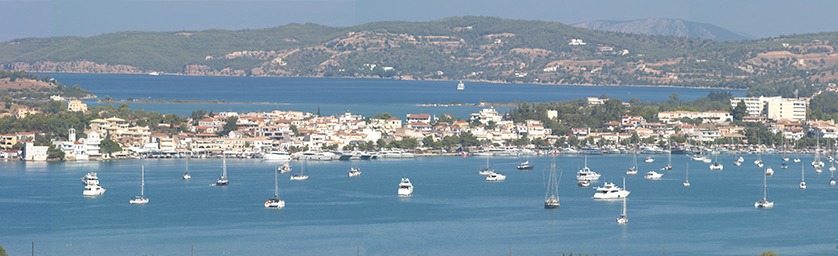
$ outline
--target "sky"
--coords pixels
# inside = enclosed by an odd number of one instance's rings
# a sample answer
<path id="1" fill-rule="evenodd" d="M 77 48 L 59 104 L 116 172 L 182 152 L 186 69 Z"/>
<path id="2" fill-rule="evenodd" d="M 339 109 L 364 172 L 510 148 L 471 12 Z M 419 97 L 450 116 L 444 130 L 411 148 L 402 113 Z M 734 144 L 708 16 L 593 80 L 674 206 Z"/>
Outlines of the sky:
<path id="1" fill-rule="evenodd" d="M 132 30 L 151 31 L 174 31 L 189 30 L 266 28 L 292 23 L 315 23 L 333 26 L 349 26 L 375 21 L 426 21 L 455 16 L 475 15 L 520 19 L 553 21 L 569 24 L 593 20 L 627 20 L 649 18 L 675 18 L 716 25 L 753 38 L 761 38 L 792 34 L 838 31 L 838 15 L 833 15 L 838 8 L 838 1 L 832 0 L 579 0 L 572 1 L 561 0 L 0 0 L 0 41 L 29 37 L 70 36 L 91 36 L 106 33 Z"/>

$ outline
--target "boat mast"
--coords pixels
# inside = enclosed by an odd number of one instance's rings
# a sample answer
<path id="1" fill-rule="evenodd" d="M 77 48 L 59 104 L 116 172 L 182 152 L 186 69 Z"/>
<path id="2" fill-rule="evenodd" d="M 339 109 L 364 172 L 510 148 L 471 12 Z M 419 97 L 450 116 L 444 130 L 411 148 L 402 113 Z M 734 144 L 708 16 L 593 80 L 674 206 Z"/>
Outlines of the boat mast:
<path id="1" fill-rule="evenodd" d="M 278 197 L 278 171 L 274 170 L 275 176 L 275 197 L 279 198 Z"/>
<path id="2" fill-rule="evenodd" d="M 144 166 L 145 165 L 141 166 L 141 197 L 144 197 L 144 184 L 145 186 L 144 179 Z"/>
<path id="3" fill-rule="evenodd" d="M 767 175 L 763 175 L 764 179 L 764 186 L 763 193 L 764 197 L 763 198 L 763 202 L 766 202 L 767 200 Z"/>
<path id="4" fill-rule="evenodd" d="M 222 178 L 226 178 L 227 176 L 226 159 L 226 155 L 223 154 L 222 172 Z"/>
<path id="5" fill-rule="evenodd" d="M 623 201 L 622 216 L 623 216 L 627 217 L 626 210 L 626 197 L 623 197 Z"/>
<path id="6" fill-rule="evenodd" d="M 668 137 L 668 148 L 669 146 L 668 152 L 669 150 L 668 159 L 668 166 L 672 167 L 671 166 L 671 158 L 672 152 L 671 141 L 671 137 Z"/>

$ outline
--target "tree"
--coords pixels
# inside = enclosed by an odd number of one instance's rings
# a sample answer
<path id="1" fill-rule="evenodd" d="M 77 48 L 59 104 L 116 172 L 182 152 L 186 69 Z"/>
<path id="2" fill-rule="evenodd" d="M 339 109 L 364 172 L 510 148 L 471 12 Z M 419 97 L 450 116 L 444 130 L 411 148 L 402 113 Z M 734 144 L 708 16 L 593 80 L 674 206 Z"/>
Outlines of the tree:
<path id="1" fill-rule="evenodd" d="M 226 119 L 225 123 L 222 128 L 221 134 L 223 135 L 227 135 L 228 134 L 232 131 L 238 130 L 237 122 L 239 117 L 235 116 L 231 116 Z"/>
<path id="2" fill-rule="evenodd" d="M 66 109 L 66 106 L 64 102 L 60 101 L 51 101 L 47 102 L 44 108 L 44 112 L 51 114 L 56 114 Z"/>
<path id="3" fill-rule="evenodd" d="M 122 149 L 120 145 L 116 142 L 110 139 L 111 138 L 106 138 L 100 142 L 100 148 L 105 155 L 109 157 L 111 157 L 113 152 L 118 152 L 122 151 Z"/>
<path id="4" fill-rule="evenodd" d="M 778 256 L 780 255 L 770 250 L 769 250 L 767 251 L 766 251 L 759 255 L 760 256 Z"/>
<path id="5" fill-rule="evenodd" d="M 423 146 L 429 148 L 436 148 L 437 146 L 437 144 L 434 140 L 433 136 L 429 136 L 431 135 L 424 137 L 422 141 Z"/>
<path id="6" fill-rule="evenodd" d="M 744 117 L 748 115 L 747 111 L 747 107 L 744 101 L 745 100 L 741 100 L 732 111 L 732 115 L 733 119 L 737 121 L 741 121 Z"/>
<path id="7" fill-rule="evenodd" d="M 64 160 L 65 158 L 65 152 L 54 145 L 50 145 L 47 152 L 48 154 L 47 158 L 50 159 Z"/>
<path id="8" fill-rule="evenodd" d="M 0 247 L 0 256 L 10 256 L 6 253 L 5 249 L 1 246 Z"/>
<path id="9" fill-rule="evenodd" d="M 193 125 L 197 125 L 199 120 L 205 118 L 203 117 L 207 116 L 207 111 L 202 109 L 200 110 L 198 110 L 192 111 L 190 118 L 193 120 Z"/>
<path id="10" fill-rule="evenodd" d="M 372 118 L 377 119 L 381 119 L 385 120 L 389 119 L 393 117 L 391 114 L 384 112 L 386 113 L 378 113 Z"/>

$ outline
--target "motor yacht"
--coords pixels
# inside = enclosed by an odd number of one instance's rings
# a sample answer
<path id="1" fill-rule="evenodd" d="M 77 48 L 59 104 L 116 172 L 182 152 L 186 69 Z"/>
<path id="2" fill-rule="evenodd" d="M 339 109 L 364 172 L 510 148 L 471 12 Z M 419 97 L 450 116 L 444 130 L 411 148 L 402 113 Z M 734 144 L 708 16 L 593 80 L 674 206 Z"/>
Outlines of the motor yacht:
<path id="1" fill-rule="evenodd" d="M 404 197 L 411 196 L 413 192 L 414 188 L 414 187 L 408 178 L 404 177 L 400 181 L 398 191 L 398 195 Z"/>
<path id="2" fill-rule="evenodd" d="M 663 175 L 662 173 L 658 173 L 654 171 L 648 171 L 644 177 L 644 178 L 650 180 L 660 180 Z"/>
<path id="3" fill-rule="evenodd" d="M 486 177 L 486 181 L 492 182 L 496 182 L 503 181 L 506 179 L 506 176 L 499 173 L 493 172 L 492 172 Z"/>
<path id="4" fill-rule="evenodd" d="M 630 192 L 610 182 L 606 182 L 602 187 L 597 187 L 595 193 L 593 197 L 595 199 L 617 199 L 627 197 L 629 196 Z"/>

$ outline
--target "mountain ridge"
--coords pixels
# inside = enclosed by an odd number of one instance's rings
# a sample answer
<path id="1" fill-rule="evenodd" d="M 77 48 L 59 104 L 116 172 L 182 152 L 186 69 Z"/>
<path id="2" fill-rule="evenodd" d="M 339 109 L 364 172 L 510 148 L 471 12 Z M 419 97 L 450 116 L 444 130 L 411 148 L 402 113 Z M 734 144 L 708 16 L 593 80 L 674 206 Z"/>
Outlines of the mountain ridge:
<path id="1" fill-rule="evenodd" d="M 659 18 L 647 18 L 641 19 L 620 21 L 608 20 L 598 20 L 582 22 L 573 24 L 573 26 L 588 29 L 604 31 L 652 35 L 664 35 L 693 38 L 724 41 L 738 41 L 751 39 L 748 37 L 718 26 L 712 24 L 689 21 L 681 19 Z"/>

